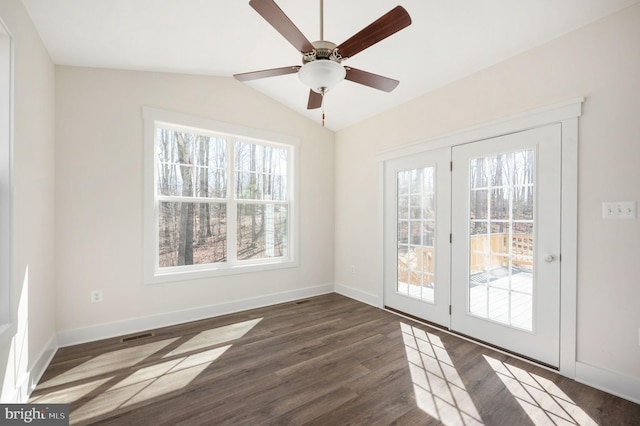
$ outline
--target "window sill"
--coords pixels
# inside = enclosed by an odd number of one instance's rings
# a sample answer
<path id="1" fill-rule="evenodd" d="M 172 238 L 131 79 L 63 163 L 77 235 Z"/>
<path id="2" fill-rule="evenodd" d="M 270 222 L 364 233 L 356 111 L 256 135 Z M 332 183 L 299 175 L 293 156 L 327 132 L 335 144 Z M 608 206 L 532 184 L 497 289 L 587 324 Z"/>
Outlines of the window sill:
<path id="1" fill-rule="evenodd" d="M 300 262 L 293 260 L 287 260 L 283 261 L 276 261 L 268 263 L 251 264 L 217 267 L 209 269 L 203 269 L 185 270 L 166 272 L 152 272 L 150 271 L 145 274 L 145 283 L 150 285 L 163 283 L 178 282 L 190 280 L 203 279 L 214 277 L 234 275 L 258 272 L 298 267 Z"/>

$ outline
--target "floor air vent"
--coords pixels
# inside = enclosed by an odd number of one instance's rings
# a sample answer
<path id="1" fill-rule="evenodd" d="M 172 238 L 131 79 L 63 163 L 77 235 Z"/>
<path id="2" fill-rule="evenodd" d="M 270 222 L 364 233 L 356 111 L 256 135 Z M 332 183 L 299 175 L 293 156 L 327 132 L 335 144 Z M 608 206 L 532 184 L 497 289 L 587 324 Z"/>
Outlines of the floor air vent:
<path id="1" fill-rule="evenodd" d="M 126 337 L 125 337 L 121 339 L 121 343 L 124 343 L 137 340 L 154 336 L 154 332 L 145 332 L 147 333 L 143 333 Z"/>
<path id="2" fill-rule="evenodd" d="M 298 305 L 310 302 L 310 300 L 302 300 L 300 301 L 294 302 Z"/>

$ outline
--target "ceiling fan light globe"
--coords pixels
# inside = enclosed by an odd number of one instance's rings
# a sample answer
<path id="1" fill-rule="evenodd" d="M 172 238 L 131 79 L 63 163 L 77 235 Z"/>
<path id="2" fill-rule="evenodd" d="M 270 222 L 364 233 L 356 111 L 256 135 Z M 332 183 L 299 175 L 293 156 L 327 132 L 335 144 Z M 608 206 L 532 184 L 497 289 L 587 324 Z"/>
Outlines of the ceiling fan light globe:
<path id="1" fill-rule="evenodd" d="M 345 68 L 337 62 L 330 60 L 323 59 L 306 63 L 298 72 L 299 79 L 312 90 L 318 93 L 323 93 L 328 91 L 345 78 L 346 74 Z"/>

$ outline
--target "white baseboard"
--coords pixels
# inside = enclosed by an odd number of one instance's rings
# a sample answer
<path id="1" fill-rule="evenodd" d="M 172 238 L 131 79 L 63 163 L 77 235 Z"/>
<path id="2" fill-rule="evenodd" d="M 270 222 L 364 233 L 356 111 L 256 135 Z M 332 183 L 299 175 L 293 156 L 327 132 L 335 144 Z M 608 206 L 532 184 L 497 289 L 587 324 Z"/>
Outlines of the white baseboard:
<path id="1" fill-rule="evenodd" d="M 58 345 L 62 347 L 130 334 L 157 328 L 169 326 L 257 308 L 333 292 L 334 288 L 333 283 L 261 296 L 213 305 L 137 318 L 92 326 L 84 328 L 60 331 L 58 335 Z"/>
<path id="2" fill-rule="evenodd" d="M 53 336 L 37 358 L 37 360 L 31 370 L 29 381 L 27 385 L 27 390 L 29 397 L 33 391 L 45 372 L 58 349 L 57 336 Z"/>
<path id="3" fill-rule="evenodd" d="M 342 295 L 353 299 L 370 305 L 375 307 L 379 307 L 379 298 L 377 295 L 347 286 L 337 283 L 335 285 L 335 292 Z"/>
<path id="4" fill-rule="evenodd" d="M 14 391 L 3 400 L 3 403 L 9 403 L 22 404 L 27 403 L 32 392 L 41 378 L 56 352 L 58 348 L 56 337 L 54 334 L 37 357 L 35 362 L 30 370 L 16 380 Z"/>
<path id="5" fill-rule="evenodd" d="M 579 382 L 636 403 L 640 405 L 640 379 L 623 375 L 579 362 L 576 362 L 576 375 L 575 380 Z"/>

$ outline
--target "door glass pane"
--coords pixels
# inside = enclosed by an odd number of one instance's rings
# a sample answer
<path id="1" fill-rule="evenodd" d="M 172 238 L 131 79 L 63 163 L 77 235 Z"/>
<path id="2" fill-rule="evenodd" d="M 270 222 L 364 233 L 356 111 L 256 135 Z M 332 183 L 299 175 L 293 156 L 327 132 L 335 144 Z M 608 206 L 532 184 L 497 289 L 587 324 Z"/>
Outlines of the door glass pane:
<path id="1" fill-rule="evenodd" d="M 435 180 L 435 166 L 398 172 L 397 177 L 397 272 L 397 293 L 420 299 L 432 303 L 434 302 L 435 282 Z"/>
<path id="2" fill-rule="evenodd" d="M 502 153 L 470 160 L 469 223 L 469 255 L 468 310 L 473 315 L 510 326 L 532 331 L 533 269 L 534 243 L 533 239 L 534 183 L 535 157 L 533 149 Z"/>

